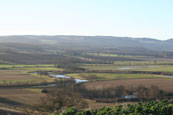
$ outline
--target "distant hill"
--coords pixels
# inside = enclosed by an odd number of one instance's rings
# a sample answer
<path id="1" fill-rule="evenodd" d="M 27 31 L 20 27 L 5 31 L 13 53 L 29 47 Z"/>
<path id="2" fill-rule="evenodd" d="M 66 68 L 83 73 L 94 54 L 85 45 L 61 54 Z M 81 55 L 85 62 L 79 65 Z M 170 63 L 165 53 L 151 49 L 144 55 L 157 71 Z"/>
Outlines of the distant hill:
<path id="1" fill-rule="evenodd" d="M 135 48 L 144 48 L 149 50 L 164 51 L 173 51 L 173 39 L 163 41 L 149 38 L 138 38 L 124 37 L 104 36 L 77 36 L 67 35 L 47 36 L 25 35 L 21 35 L 21 36 L 16 35 L 14 36 L 0 36 L 0 49 L 6 49 L 21 50 L 40 51 L 47 50 L 52 51 L 57 49 L 58 48 L 66 49 L 77 48 L 130 48 L 128 47 Z"/>
<path id="2" fill-rule="evenodd" d="M 73 36 L 69 35 L 47 36 L 25 35 L 22 36 L 0 36 L 0 64 L 52 64 L 65 62 L 76 63 L 111 63 L 111 61 L 121 61 L 126 60 L 130 61 L 134 60 L 138 61 L 142 60 L 146 60 L 146 56 L 153 58 L 173 58 L 173 39 L 163 41 L 149 38 L 136 38 L 124 37 L 102 36 Z M 123 57 L 110 57 L 93 55 L 89 55 L 89 53 L 96 53 L 113 54 L 120 55 L 141 56 L 145 58 Z"/>

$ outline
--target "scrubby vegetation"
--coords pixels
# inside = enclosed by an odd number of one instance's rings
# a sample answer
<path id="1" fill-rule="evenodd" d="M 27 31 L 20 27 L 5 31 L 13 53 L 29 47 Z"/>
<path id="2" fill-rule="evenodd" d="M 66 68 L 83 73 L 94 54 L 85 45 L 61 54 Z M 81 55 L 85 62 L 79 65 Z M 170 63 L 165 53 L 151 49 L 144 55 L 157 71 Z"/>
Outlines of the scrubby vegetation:
<path id="1" fill-rule="evenodd" d="M 165 100 L 161 100 L 163 101 L 158 101 L 142 102 L 132 105 L 133 104 L 129 104 L 125 106 L 120 105 L 109 108 L 110 107 L 104 107 L 100 109 L 94 110 L 88 110 L 78 111 L 78 110 L 74 108 L 70 108 L 63 113 L 61 114 L 51 114 L 54 115 L 172 115 L 173 113 L 173 103 L 172 99 L 171 101 Z"/>
<path id="2" fill-rule="evenodd" d="M 93 88 L 94 89 L 88 89 L 84 87 L 80 86 L 81 87 L 76 87 L 76 91 L 81 93 L 85 98 L 94 99 L 98 99 L 102 102 L 106 102 L 106 100 L 111 100 L 113 102 L 118 102 L 130 100 L 137 100 L 135 101 L 141 100 L 145 100 L 156 99 L 165 97 L 165 95 L 164 91 L 160 89 L 156 86 L 152 86 L 148 88 L 145 87 L 141 85 L 137 87 L 132 87 L 126 88 L 122 85 L 121 85 L 119 86 L 118 86 L 110 88 L 97 89 Z M 132 96 L 132 98 L 126 98 L 126 96 Z"/>
<path id="3" fill-rule="evenodd" d="M 54 112 L 62 112 L 63 110 L 68 108 L 69 107 L 75 107 L 79 109 L 84 108 L 88 108 L 88 104 L 80 94 L 76 92 L 71 91 L 67 89 L 65 90 L 66 89 L 61 90 L 63 89 L 56 89 L 58 88 L 49 90 L 46 96 L 41 98 L 40 103 L 32 107 L 33 112 L 38 112 L 36 113 L 44 114 Z"/>

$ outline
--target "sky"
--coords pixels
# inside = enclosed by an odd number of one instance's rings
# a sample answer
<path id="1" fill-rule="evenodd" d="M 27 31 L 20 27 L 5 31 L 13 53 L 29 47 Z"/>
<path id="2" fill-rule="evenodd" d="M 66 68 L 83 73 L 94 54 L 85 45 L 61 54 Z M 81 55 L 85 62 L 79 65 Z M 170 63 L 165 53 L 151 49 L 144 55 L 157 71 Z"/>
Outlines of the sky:
<path id="1" fill-rule="evenodd" d="M 173 38 L 173 0 L 0 0 L 0 35 L 87 35 L 91 36 L 100 35 L 108 36 L 137 37 L 145 37 L 154 38 L 162 40 Z"/>

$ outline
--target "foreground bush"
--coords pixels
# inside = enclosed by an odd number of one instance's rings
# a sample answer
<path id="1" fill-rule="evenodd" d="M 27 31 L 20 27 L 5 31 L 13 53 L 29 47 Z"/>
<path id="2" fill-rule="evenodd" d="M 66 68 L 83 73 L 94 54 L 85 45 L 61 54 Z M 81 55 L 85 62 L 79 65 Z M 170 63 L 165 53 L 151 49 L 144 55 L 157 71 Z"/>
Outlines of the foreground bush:
<path id="1" fill-rule="evenodd" d="M 144 103 L 140 103 L 133 105 L 121 106 L 121 105 L 114 107 L 110 108 L 104 107 L 100 109 L 96 110 L 90 110 L 78 111 L 77 109 L 73 108 L 69 108 L 68 110 L 61 114 L 62 115 L 173 115 L 173 101 L 161 100 L 163 101 L 153 101 Z M 57 115 L 59 114 L 54 114 Z"/>

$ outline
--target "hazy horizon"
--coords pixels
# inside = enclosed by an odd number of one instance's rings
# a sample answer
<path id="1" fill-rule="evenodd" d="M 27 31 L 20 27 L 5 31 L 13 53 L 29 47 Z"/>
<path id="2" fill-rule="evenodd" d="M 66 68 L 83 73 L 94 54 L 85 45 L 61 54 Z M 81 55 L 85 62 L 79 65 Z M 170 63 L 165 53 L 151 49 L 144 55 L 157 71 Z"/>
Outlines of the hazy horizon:
<path id="1" fill-rule="evenodd" d="M 154 38 L 148 37 L 138 37 L 124 36 L 119 36 L 105 35 L 69 35 L 71 34 L 67 35 L 62 34 L 56 35 L 50 35 L 46 34 L 48 35 L 44 34 L 21 34 L 17 35 L 19 34 L 13 35 L 14 34 L 10 35 L 0 35 L 0 37 L 3 36 L 101 36 L 108 37 L 106 36 L 111 37 L 115 37 L 126 38 L 127 37 L 128 38 L 141 39 L 145 38 L 150 39 L 152 39 L 164 41 L 168 40 L 173 39 L 173 38 L 163 39 Z"/>

